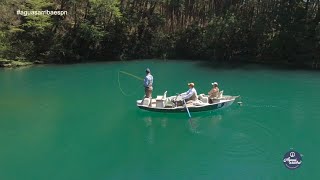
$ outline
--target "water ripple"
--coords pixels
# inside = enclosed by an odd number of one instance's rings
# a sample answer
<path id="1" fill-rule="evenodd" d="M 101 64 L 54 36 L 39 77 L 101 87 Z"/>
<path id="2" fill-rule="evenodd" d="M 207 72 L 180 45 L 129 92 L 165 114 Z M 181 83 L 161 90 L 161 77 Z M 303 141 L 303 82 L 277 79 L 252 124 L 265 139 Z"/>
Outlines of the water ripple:
<path id="1" fill-rule="evenodd" d="M 272 129 L 266 125 L 258 121 L 254 120 L 248 121 L 242 121 L 240 125 L 242 127 L 235 127 L 242 130 L 241 131 L 231 132 L 229 138 L 226 139 L 223 146 L 223 150 L 225 158 L 230 160 L 239 159 L 245 158 L 246 160 L 251 159 L 265 159 L 264 155 L 266 155 L 264 142 L 261 142 L 261 139 L 264 139 L 264 141 L 271 141 L 279 135 Z"/>
<path id="2" fill-rule="evenodd" d="M 232 135 L 230 139 L 226 143 L 224 146 L 224 154 L 225 158 L 231 160 L 245 158 L 247 159 L 251 157 L 253 158 L 262 157 L 264 153 L 264 152 L 263 148 L 254 142 L 250 137 L 243 133 L 238 133 L 233 135 Z"/>

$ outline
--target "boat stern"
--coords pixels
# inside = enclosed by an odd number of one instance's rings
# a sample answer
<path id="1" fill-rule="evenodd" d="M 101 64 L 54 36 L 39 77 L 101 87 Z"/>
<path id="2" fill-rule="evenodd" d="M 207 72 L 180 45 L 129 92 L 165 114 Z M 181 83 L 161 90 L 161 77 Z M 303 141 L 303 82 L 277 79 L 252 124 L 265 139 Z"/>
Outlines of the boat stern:
<path id="1" fill-rule="evenodd" d="M 141 105 L 142 100 L 138 100 L 136 101 L 137 105 Z"/>

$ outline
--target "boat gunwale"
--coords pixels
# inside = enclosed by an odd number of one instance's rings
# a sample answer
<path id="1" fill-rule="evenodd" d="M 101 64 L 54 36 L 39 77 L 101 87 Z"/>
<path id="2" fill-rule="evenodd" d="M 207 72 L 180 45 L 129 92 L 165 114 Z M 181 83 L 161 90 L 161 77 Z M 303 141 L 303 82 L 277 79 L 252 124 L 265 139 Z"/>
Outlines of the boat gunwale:
<path id="1" fill-rule="evenodd" d="M 227 97 L 232 97 L 229 99 L 222 99 L 218 102 L 210 104 L 208 103 L 203 104 L 205 105 L 192 106 L 188 106 L 189 110 L 193 112 L 205 111 L 214 110 L 226 107 L 232 104 L 236 99 L 237 98 L 241 96 L 224 96 Z M 137 100 L 137 105 L 139 108 L 147 111 L 160 112 L 182 112 L 186 111 L 185 106 L 180 106 L 172 108 L 170 107 L 152 107 L 144 105 L 142 105 L 138 103 L 139 101 L 141 102 L 142 100 Z M 207 109 L 213 107 L 214 107 L 217 106 L 217 108 L 211 109 Z M 219 104 L 224 104 L 220 107 L 219 108 Z M 227 103 L 227 106 L 225 106 L 225 103 Z"/>

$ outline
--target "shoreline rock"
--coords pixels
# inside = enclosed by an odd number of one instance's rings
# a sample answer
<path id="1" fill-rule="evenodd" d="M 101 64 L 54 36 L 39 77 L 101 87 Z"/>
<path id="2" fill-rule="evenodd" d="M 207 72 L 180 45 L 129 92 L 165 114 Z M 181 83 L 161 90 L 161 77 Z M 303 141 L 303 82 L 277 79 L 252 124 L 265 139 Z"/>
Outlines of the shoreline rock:
<path id="1" fill-rule="evenodd" d="M 14 68 L 28 66 L 35 64 L 35 63 L 27 61 L 18 61 L 12 60 L 0 59 L 0 67 L 3 68 Z"/>

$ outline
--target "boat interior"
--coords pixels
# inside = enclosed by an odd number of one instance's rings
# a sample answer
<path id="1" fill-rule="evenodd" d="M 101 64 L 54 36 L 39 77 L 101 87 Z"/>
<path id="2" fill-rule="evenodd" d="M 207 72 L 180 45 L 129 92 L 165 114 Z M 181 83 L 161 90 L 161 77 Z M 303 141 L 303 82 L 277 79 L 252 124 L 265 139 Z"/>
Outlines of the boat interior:
<path id="1" fill-rule="evenodd" d="M 159 95 L 155 98 L 146 98 L 142 100 L 137 100 L 137 104 L 145 106 L 148 106 L 152 108 L 175 108 L 184 107 L 184 104 L 181 96 L 173 96 L 167 97 L 167 90 L 163 95 Z M 210 99 L 208 95 L 202 94 L 198 95 L 197 100 L 198 101 L 190 101 L 186 102 L 187 106 L 187 107 L 204 106 L 206 105 L 219 103 L 222 101 L 226 101 L 230 100 L 234 98 L 233 96 L 225 96 L 223 95 L 223 91 L 220 91 L 219 95 L 215 98 L 211 98 Z"/>

